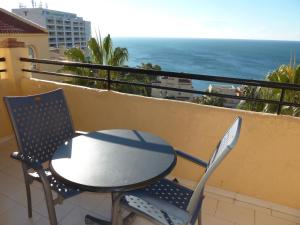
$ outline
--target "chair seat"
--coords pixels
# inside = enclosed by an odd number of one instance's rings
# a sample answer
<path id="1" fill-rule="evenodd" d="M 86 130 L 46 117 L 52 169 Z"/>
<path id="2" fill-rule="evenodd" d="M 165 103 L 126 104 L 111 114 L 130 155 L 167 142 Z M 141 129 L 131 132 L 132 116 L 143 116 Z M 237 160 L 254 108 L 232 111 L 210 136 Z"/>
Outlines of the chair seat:
<path id="1" fill-rule="evenodd" d="M 170 181 L 166 179 L 162 179 L 148 187 L 134 191 L 128 192 L 122 197 L 121 202 L 125 208 L 130 208 L 130 210 L 139 212 L 145 215 L 150 219 L 154 219 L 161 224 L 168 225 L 179 225 L 186 224 L 190 218 L 189 214 L 186 210 L 190 199 L 192 195 L 193 191 L 174 182 Z"/>
<path id="2" fill-rule="evenodd" d="M 49 169 L 45 169 L 45 173 L 47 177 L 50 184 L 51 189 L 60 194 L 62 197 L 66 199 L 81 193 L 82 192 L 80 189 L 69 186 L 60 181 L 54 177 Z M 28 175 L 30 176 L 35 180 L 41 182 L 40 178 L 37 172 L 29 172 Z"/>

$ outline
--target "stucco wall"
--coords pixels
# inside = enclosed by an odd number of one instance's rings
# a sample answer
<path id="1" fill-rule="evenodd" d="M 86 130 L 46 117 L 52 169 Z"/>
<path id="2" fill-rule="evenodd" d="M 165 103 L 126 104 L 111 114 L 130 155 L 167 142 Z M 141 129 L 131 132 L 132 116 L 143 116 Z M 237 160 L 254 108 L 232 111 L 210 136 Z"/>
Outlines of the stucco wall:
<path id="1" fill-rule="evenodd" d="M 49 59 L 50 57 L 49 47 L 48 40 L 48 34 L 0 34 L 0 42 L 8 38 L 17 38 L 17 41 L 24 42 L 26 47 L 30 47 L 29 46 L 33 48 L 35 53 L 35 58 L 44 59 Z M 36 64 L 37 68 L 37 69 L 50 71 L 55 72 L 63 67 L 60 66 L 43 64 L 45 65 L 40 64 Z M 57 77 L 49 75 L 42 75 L 38 74 L 34 73 L 36 74 L 32 74 L 33 77 L 38 79 L 49 80 L 58 81 L 62 81 L 65 79 L 61 77 Z M 1 56 L 1 50 L 0 52 L 0 58 Z"/>
<path id="2" fill-rule="evenodd" d="M 10 38 L 17 38 L 17 40 L 21 42 L 25 42 L 25 45 L 28 46 L 34 46 L 35 51 L 36 55 L 36 58 L 49 58 L 48 36 L 48 35 L 49 34 L 0 34 L 0 42 L 5 39 Z"/>
<path id="3" fill-rule="evenodd" d="M 300 208 L 300 181 L 299 177 L 300 171 L 300 156 L 299 152 L 300 140 L 300 119 L 286 116 L 280 116 L 213 107 L 181 102 L 143 97 L 86 88 L 27 79 L 23 79 L 21 83 L 23 94 L 33 94 L 51 90 L 60 87 L 64 88 L 76 129 L 89 131 L 114 128 L 122 128 L 137 129 L 150 132 L 160 136 L 176 147 L 204 159 L 208 159 L 216 144 L 228 127 L 239 114 L 243 119 L 243 124 L 240 139 L 236 147 L 209 181 L 210 185 L 296 208 Z M 180 159 L 173 174 L 183 178 L 197 180 L 203 171 L 199 168 Z"/>

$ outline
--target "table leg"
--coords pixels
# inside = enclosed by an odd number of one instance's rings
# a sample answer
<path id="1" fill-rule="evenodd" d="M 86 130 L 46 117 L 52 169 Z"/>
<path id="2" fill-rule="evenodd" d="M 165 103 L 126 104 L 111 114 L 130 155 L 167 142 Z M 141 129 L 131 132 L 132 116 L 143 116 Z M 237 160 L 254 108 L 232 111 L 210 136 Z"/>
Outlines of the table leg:
<path id="1" fill-rule="evenodd" d="M 111 218 L 112 222 L 112 225 L 122 225 L 122 218 L 120 204 L 120 199 L 122 195 L 122 193 L 113 192 L 112 195 L 112 214 Z"/>
<path id="2" fill-rule="evenodd" d="M 122 225 L 121 211 L 120 206 L 120 198 L 122 194 L 120 193 L 113 192 L 112 195 L 112 208 L 111 221 L 108 221 L 97 218 L 90 215 L 86 215 L 85 218 L 85 224 L 90 225 L 94 224 L 105 225 Z"/>

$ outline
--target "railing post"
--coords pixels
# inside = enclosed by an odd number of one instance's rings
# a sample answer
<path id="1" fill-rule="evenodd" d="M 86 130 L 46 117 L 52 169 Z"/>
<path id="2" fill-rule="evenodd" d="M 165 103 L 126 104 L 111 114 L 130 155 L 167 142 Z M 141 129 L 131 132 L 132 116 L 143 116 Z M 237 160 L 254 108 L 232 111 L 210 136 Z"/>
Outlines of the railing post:
<path id="1" fill-rule="evenodd" d="M 280 100 L 278 104 L 277 113 L 278 116 L 281 112 L 281 109 L 283 104 L 282 104 L 284 99 L 285 91 L 285 90 L 286 89 L 282 88 L 280 99 Z"/>
<path id="2" fill-rule="evenodd" d="M 107 85 L 108 85 L 107 89 L 110 90 L 111 88 L 111 82 L 110 71 L 108 68 L 107 73 Z"/>

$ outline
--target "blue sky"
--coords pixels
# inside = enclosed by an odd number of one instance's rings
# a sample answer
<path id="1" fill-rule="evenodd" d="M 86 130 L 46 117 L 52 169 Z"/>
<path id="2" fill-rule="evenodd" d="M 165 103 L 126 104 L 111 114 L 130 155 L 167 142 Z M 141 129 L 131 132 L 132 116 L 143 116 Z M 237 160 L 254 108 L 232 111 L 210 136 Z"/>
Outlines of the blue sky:
<path id="1" fill-rule="evenodd" d="M 150 0 L 64 0 L 44 0 L 43 3 L 47 2 L 49 8 L 52 9 L 73 12 L 91 21 L 94 30 L 99 27 L 103 35 L 109 33 L 114 37 L 127 36 L 134 37 L 176 37 L 199 38 L 223 38 L 246 39 L 299 40 L 300 42 L 300 0 Z M 12 0 L 6 1 L 2 0 L 1 7 L 6 9 L 17 8 L 20 2 L 25 4 L 29 7 L 31 4 L 31 0 Z M 41 1 L 36 1 L 38 6 Z"/>

